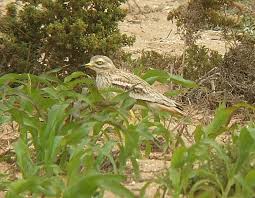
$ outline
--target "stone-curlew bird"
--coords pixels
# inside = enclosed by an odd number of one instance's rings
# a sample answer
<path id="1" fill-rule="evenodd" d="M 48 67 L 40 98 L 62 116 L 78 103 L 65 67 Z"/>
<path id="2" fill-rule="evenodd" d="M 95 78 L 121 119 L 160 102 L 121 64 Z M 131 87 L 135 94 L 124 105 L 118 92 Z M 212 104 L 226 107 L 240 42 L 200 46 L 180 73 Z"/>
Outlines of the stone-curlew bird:
<path id="1" fill-rule="evenodd" d="M 160 93 L 148 83 L 139 77 L 133 74 L 123 70 L 116 68 L 111 59 L 105 56 L 97 55 L 92 57 L 89 63 L 85 64 L 86 67 L 88 67 L 96 72 L 96 84 L 99 89 L 103 88 L 112 87 L 116 87 L 120 88 L 129 92 L 129 96 L 137 100 L 141 100 L 146 102 L 150 107 L 160 109 L 178 114 L 184 115 L 180 104 L 169 98 Z"/>

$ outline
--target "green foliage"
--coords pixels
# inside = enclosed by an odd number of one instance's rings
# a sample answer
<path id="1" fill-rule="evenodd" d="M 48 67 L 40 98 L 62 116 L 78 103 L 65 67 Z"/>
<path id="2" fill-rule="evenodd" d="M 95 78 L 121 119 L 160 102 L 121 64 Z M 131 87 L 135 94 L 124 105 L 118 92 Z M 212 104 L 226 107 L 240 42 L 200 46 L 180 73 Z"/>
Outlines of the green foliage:
<path id="1" fill-rule="evenodd" d="M 124 173 L 127 161 L 131 161 L 135 176 L 139 178 L 139 168 L 137 160 L 141 155 L 140 145 L 149 141 L 153 141 L 155 135 L 162 135 L 166 140 L 162 147 L 167 147 L 171 141 L 166 129 L 160 121 L 154 121 L 146 110 L 142 118 L 137 122 L 133 124 L 129 122 L 129 111 L 136 101 L 128 97 L 128 93 L 123 93 L 118 90 L 103 90 L 99 92 L 94 86 L 94 82 L 82 72 L 75 72 L 64 78 L 63 83 L 51 74 L 42 74 L 38 76 L 31 74 L 15 74 L 11 73 L 0 77 L 0 107 L 1 116 L 8 118 L 2 121 L 15 121 L 19 126 L 20 137 L 14 146 L 18 168 L 22 174 L 22 178 L 11 183 L 8 187 L 7 197 L 22 196 L 30 194 L 37 196 L 41 195 L 58 197 L 62 194 L 66 197 L 91 197 L 97 193 L 102 194 L 105 189 L 123 197 L 135 197 L 132 193 L 120 184 L 124 179 L 120 174 Z M 82 84 L 88 87 L 87 93 L 81 93 L 74 91 Z M 110 169 L 110 174 L 104 174 L 104 166 L 107 162 Z M 118 93 L 111 101 L 107 98 L 113 91 Z M 114 157 L 115 150 L 119 151 L 119 155 Z"/>
<path id="2" fill-rule="evenodd" d="M 232 93 L 234 95 L 239 95 L 243 96 L 245 100 L 251 103 L 255 103 L 255 86 L 254 82 L 255 78 L 255 48 L 254 44 L 250 43 L 241 44 L 230 50 L 225 55 L 223 62 L 222 74 L 225 76 L 227 83 L 223 81 L 218 83 L 218 87 L 225 89 Z"/>
<path id="3" fill-rule="evenodd" d="M 153 51 L 142 51 L 140 57 L 132 61 L 130 61 L 130 66 L 131 64 L 133 68 L 135 73 L 140 74 L 148 70 L 148 68 L 152 68 L 157 69 L 169 71 L 176 69 L 175 66 L 177 62 L 177 58 L 174 56 L 167 54 L 165 54 L 163 55 L 157 52 Z"/>
<path id="4" fill-rule="evenodd" d="M 215 197 L 252 197 L 254 193 L 254 155 L 255 151 L 254 122 L 244 128 L 230 122 L 232 116 L 239 108 L 248 108 L 255 111 L 255 107 L 244 103 L 237 104 L 226 109 L 222 104 L 217 110 L 214 118 L 208 126 L 198 125 L 194 133 L 195 143 L 188 147 L 183 142 L 178 134 L 170 133 L 163 123 L 165 118 L 169 118 L 169 114 L 157 112 L 153 113 L 145 106 L 136 122 L 131 122 L 129 118 L 129 111 L 137 102 L 133 99 L 128 97 L 128 93 L 113 89 L 97 90 L 94 86 L 94 82 L 82 72 L 75 72 L 61 80 L 54 76 L 54 71 L 48 74 L 35 75 L 31 74 L 15 74 L 11 73 L 0 77 L 0 111 L 3 122 L 10 122 L 14 121 L 18 123 L 20 136 L 14 145 L 17 167 L 22 176 L 13 181 L 1 176 L 0 187 L 7 191 L 6 197 L 42 196 L 53 197 L 84 197 L 103 196 L 104 191 L 110 191 L 121 197 L 134 197 L 134 194 L 122 185 L 125 180 L 124 174 L 127 162 L 131 162 L 134 178 L 140 178 L 140 172 L 137 160 L 142 157 L 144 150 L 147 157 L 150 153 L 154 144 L 164 151 L 173 150 L 172 162 L 163 177 L 159 177 L 156 181 L 164 191 L 174 197 L 178 197 L 184 194 L 193 197 L 211 195 Z M 150 82 L 161 76 L 162 83 L 172 80 L 188 87 L 197 85 L 192 82 L 159 70 L 149 70 L 143 77 Z M 226 132 L 231 132 L 232 138 L 232 143 L 221 144 L 217 140 L 218 136 Z M 152 180 L 141 189 L 141 195 L 144 195 L 146 189 Z M 159 144 L 155 141 L 158 136 L 162 137 L 164 141 Z M 78 88 L 82 85 L 88 88 L 81 93 Z M 181 143 L 175 142 L 178 138 Z M 159 190 L 156 195 L 161 195 Z M 141 149 L 142 144 L 145 148 Z"/>
<path id="5" fill-rule="evenodd" d="M 185 66 L 183 72 L 183 76 L 188 79 L 195 80 L 197 80 L 208 72 L 215 67 L 220 66 L 221 66 L 223 59 L 221 55 L 216 51 L 209 50 L 208 48 L 204 47 L 205 46 L 200 47 L 197 45 L 192 45 L 187 48 L 185 56 Z"/>
<path id="6" fill-rule="evenodd" d="M 196 143 L 189 147 L 181 146 L 174 151 L 171 165 L 163 177 L 158 179 L 158 183 L 162 185 L 161 187 L 169 192 L 174 197 L 179 197 L 184 194 L 190 197 L 254 197 L 254 158 L 255 150 L 254 125 L 243 127 L 233 127 L 233 125 L 229 125 L 233 113 L 242 107 L 249 108 L 255 110 L 255 107 L 242 103 L 241 103 L 229 108 L 225 108 L 222 104 L 216 111 L 215 117 L 208 126 L 197 126 L 195 133 Z M 215 138 L 227 131 L 231 131 L 232 142 L 222 144 Z"/>
<path id="7" fill-rule="evenodd" d="M 184 79 L 183 77 L 176 75 L 170 74 L 167 72 L 162 70 L 158 70 L 152 69 L 153 70 L 148 70 L 143 76 L 142 78 L 151 84 L 155 82 L 156 81 L 163 83 L 173 82 L 177 84 L 184 86 L 182 87 L 193 88 L 199 86 L 193 81 Z"/>
<path id="8" fill-rule="evenodd" d="M 169 11 L 168 20 L 177 20 L 177 26 L 185 41 L 188 46 L 195 44 L 196 39 L 200 36 L 197 33 L 201 30 L 217 28 L 222 28 L 225 38 L 229 38 L 240 41 L 249 40 L 249 42 L 254 42 L 254 15 L 250 5 L 247 3 L 253 4 L 252 1 L 242 2 L 237 1 L 239 0 L 191 0 L 186 4 L 182 5 L 176 9 L 170 12 Z M 236 37 L 238 33 L 240 36 Z"/>
<path id="9" fill-rule="evenodd" d="M 253 84 L 255 72 L 254 71 L 254 57 L 255 29 L 254 1 L 249 0 L 245 1 L 231 0 L 192 0 L 185 4 L 181 5 L 180 7 L 170 12 L 168 16 L 168 20 L 176 20 L 179 32 L 185 42 L 186 48 L 183 54 L 182 64 L 184 77 L 189 79 L 196 80 L 200 78 L 203 86 L 207 87 L 209 91 L 217 92 L 218 93 L 217 97 L 212 96 L 214 101 L 215 99 L 232 98 L 236 101 L 244 100 L 251 103 L 254 103 L 254 84 Z M 219 30 L 225 40 L 226 46 L 230 46 L 230 48 L 222 58 L 218 53 L 203 47 L 197 47 L 196 42 L 203 30 L 213 30 Z M 201 95 L 208 95 L 202 90 L 196 90 Z M 194 98 L 193 90 L 190 96 Z"/>
<path id="10" fill-rule="evenodd" d="M 46 1 L 42 0 L 37 1 L 23 0 L 21 7 L 12 3 L 8 5 L 6 15 L 0 17 L 0 60 L 1 68 L 0 72 L 16 72 L 20 73 L 24 72 L 37 73 L 50 70 L 57 67 L 65 67 L 66 71 L 75 71 L 79 65 L 89 60 L 92 55 L 99 54 L 103 54 L 111 56 L 119 50 L 123 46 L 132 44 L 135 39 L 120 33 L 118 29 L 117 23 L 124 18 L 126 12 L 118 6 L 126 0 L 118 0 L 100 1 L 96 0 L 66 1 L 59 0 L 55 1 L 51 0 Z"/>

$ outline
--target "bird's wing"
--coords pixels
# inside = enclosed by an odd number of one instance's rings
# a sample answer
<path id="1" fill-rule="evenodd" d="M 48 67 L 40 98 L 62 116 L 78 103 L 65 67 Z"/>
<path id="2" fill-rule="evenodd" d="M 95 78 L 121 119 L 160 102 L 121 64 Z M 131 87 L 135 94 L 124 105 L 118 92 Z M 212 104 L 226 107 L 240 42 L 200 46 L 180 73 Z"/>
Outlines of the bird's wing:
<path id="1" fill-rule="evenodd" d="M 130 98 L 131 97 L 132 97 L 136 99 L 141 100 L 148 102 L 166 106 L 167 107 L 171 107 L 176 108 L 176 111 L 181 111 L 181 107 L 178 103 L 173 100 L 172 100 L 160 93 L 156 90 L 148 83 L 139 77 L 131 73 L 126 72 L 121 70 L 117 70 L 119 71 L 113 74 L 112 75 L 112 85 L 123 89 L 129 91 Z"/>

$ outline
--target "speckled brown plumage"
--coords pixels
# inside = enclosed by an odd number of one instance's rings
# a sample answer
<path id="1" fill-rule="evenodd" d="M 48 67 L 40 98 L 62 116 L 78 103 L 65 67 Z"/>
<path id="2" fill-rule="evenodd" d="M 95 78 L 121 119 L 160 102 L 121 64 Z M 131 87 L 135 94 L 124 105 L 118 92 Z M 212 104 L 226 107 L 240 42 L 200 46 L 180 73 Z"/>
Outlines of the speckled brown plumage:
<path id="1" fill-rule="evenodd" d="M 176 101 L 172 100 L 155 90 L 152 86 L 142 79 L 135 75 L 126 71 L 116 68 L 113 63 L 109 58 L 105 56 L 98 55 L 92 57 L 90 61 L 86 66 L 89 67 L 95 71 L 97 75 L 96 78 L 96 84 L 98 88 L 117 87 L 125 90 L 129 92 L 130 97 L 147 102 L 151 107 L 163 109 L 169 111 L 180 114 L 184 114 L 181 107 Z"/>

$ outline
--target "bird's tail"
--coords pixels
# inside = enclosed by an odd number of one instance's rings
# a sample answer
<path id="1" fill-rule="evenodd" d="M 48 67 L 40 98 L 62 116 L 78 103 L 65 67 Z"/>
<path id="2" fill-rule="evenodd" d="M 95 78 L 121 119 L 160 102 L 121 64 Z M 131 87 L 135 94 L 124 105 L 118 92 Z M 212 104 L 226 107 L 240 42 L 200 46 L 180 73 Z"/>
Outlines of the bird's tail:
<path id="1" fill-rule="evenodd" d="M 185 115 L 185 114 L 181 106 L 178 105 L 174 106 L 170 106 L 160 105 L 159 103 L 159 105 L 163 110 L 176 114 L 183 116 Z"/>
<path id="2" fill-rule="evenodd" d="M 183 111 L 181 106 L 178 104 L 175 105 L 177 106 L 170 105 L 172 106 L 168 106 L 156 103 L 149 103 L 149 104 L 152 108 L 157 109 L 163 110 L 177 115 L 183 116 L 185 115 L 184 111 Z"/>

